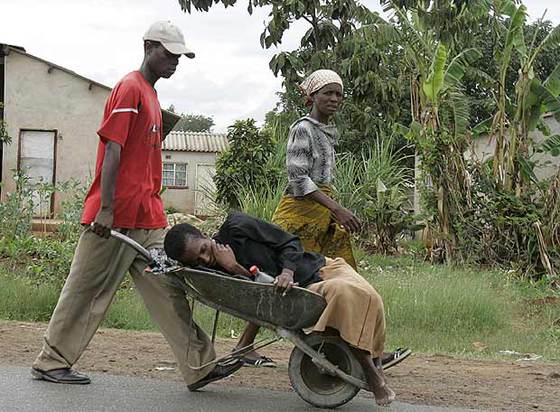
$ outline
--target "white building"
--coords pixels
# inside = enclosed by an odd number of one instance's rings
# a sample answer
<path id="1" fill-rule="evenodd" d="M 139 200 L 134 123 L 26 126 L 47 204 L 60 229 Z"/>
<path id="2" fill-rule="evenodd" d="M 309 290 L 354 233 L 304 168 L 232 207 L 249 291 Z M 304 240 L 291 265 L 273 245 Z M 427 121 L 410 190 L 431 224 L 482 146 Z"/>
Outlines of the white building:
<path id="1" fill-rule="evenodd" d="M 211 213 L 212 205 L 212 193 L 215 187 L 212 179 L 215 173 L 216 156 L 228 147 L 227 134 L 212 133 L 177 132 L 172 130 L 168 135 L 163 145 L 163 184 L 165 188 L 162 197 L 166 208 L 200 216 L 205 216 Z"/>
<path id="2" fill-rule="evenodd" d="M 11 142 L 0 145 L 0 201 L 5 201 L 7 193 L 15 191 L 16 183 L 13 178 L 14 170 L 25 170 L 34 182 L 41 180 L 46 183 L 58 184 L 74 179 L 84 183 L 90 182 L 94 173 L 97 147 L 99 139 L 96 133 L 102 118 L 105 102 L 110 93 L 111 88 L 50 62 L 27 53 L 24 48 L 0 43 L 0 102 L 4 107 L 0 111 L 0 119 L 6 123 Z M 213 173 L 216 155 L 228 145 L 224 134 L 206 134 L 172 133 L 164 145 L 165 183 L 170 186 L 163 194 L 165 205 L 187 213 L 203 212 L 208 208 L 203 204 L 206 200 L 201 194 L 194 194 Z M 51 217 L 59 214 L 67 194 L 58 192 L 40 204 L 36 211 L 37 216 Z M 180 116 L 163 110 L 164 131 L 170 130 Z"/>

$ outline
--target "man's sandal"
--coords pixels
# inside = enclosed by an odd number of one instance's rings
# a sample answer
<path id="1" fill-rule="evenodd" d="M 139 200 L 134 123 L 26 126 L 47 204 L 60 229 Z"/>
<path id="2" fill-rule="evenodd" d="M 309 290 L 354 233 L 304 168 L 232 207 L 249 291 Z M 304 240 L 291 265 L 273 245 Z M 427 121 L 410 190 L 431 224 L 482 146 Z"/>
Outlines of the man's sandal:
<path id="1" fill-rule="evenodd" d="M 186 386 L 191 391 L 195 391 L 200 389 L 210 383 L 224 378 L 234 373 L 243 366 L 243 362 L 237 359 L 224 362 L 218 363 L 207 375 L 198 381 Z"/>
<path id="2" fill-rule="evenodd" d="M 273 368 L 277 367 L 276 363 L 271 359 L 265 356 L 262 356 L 262 355 L 257 358 L 242 357 L 241 359 L 244 363 L 243 367 L 244 366 L 249 367 L 268 367 Z"/>

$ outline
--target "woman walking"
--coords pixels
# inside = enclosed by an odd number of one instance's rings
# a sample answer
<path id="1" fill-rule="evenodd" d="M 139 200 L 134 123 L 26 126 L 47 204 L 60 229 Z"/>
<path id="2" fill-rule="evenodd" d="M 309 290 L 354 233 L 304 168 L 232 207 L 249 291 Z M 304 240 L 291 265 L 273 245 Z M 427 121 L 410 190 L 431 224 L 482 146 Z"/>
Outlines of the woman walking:
<path id="1" fill-rule="evenodd" d="M 341 257 L 355 269 L 357 268 L 350 240 L 350 233 L 358 231 L 361 225 L 360 219 L 333 199 L 331 185 L 335 168 L 335 145 L 338 139 L 338 133 L 336 125 L 328 124 L 341 105 L 343 98 L 343 81 L 336 72 L 329 70 L 317 70 L 304 80 L 300 87 L 307 97 L 307 105 L 311 107 L 309 115 L 302 117 L 291 126 L 288 139 L 286 160 L 288 179 L 288 185 L 281 201 L 275 212 L 272 220 L 283 229 L 298 236 L 305 250 L 319 253 L 332 258 Z"/>

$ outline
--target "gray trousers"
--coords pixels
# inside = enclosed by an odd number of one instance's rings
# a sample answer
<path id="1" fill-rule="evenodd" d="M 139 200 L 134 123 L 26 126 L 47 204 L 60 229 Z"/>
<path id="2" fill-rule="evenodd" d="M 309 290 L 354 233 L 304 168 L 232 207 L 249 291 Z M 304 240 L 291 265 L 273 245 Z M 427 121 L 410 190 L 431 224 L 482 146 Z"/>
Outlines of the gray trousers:
<path id="1" fill-rule="evenodd" d="M 152 318 L 158 326 L 172 349 L 185 382 L 190 385 L 208 374 L 213 366 L 206 367 L 201 370 L 194 370 L 189 365 L 197 367 L 211 361 L 216 357 L 212 343 L 206 334 L 193 321 L 185 292 L 180 286 L 179 280 L 170 276 L 157 276 L 144 272 L 146 264 L 133 249 L 114 238 L 104 239 L 85 229 L 79 240 L 68 277 L 62 291 L 46 332 L 43 348 L 33 364 L 34 368 L 44 371 L 71 367 L 80 358 L 103 319 L 125 275 L 129 271 L 136 288 L 142 297 L 145 305 Z M 165 229 L 150 230 L 134 229 L 123 232 L 148 249 L 163 246 Z"/>

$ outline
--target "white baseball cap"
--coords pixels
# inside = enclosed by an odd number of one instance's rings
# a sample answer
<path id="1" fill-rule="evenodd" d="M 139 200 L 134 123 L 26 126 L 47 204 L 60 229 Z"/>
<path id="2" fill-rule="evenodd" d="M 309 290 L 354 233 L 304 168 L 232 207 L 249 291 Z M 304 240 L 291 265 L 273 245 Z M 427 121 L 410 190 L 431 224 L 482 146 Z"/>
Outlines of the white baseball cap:
<path id="1" fill-rule="evenodd" d="M 169 21 L 158 21 L 153 23 L 143 36 L 143 40 L 147 40 L 160 42 L 166 50 L 173 54 L 179 55 L 183 54 L 189 58 L 194 58 L 196 54 L 186 47 L 184 37 L 180 29 Z"/>

